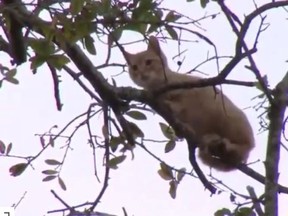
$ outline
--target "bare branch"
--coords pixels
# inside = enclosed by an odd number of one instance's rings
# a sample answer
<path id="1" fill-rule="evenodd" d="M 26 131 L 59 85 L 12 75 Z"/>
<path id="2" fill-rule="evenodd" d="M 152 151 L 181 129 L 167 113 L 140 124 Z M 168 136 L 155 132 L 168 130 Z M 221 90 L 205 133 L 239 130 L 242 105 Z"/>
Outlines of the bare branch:
<path id="1" fill-rule="evenodd" d="M 249 186 L 247 186 L 247 190 L 253 202 L 253 206 L 254 206 L 256 213 L 257 211 L 258 216 L 265 216 L 261 207 L 261 203 L 259 198 L 257 196 L 253 187 Z"/>
<path id="2" fill-rule="evenodd" d="M 232 17 L 234 16 L 233 12 L 225 5 L 224 0 L 222 0 L 218 1 L 218 2 L 220 6 L 231 26 L 233 30 L 237 36 L 236 49 L 236 54 L 241 52 L 242 47 L 246 53 L 249 49 L 244 39 L 245 36 L 250 25 L 250 24 L 254 18 L 263 12 L 270 9 L 282 6 L 286 6 L 288 5 L 287 1 L 281 1 L 273 3 L 269 3 L 262 6 L 257 9 L 247 16 L 246 17 L 240 30 L 238 30 L 238 29 L 234 22 Z M 272 97 L 267 87 L 265 82 L 262 77 L 260 71 L 257 66 L 252 56 L 252 54 L 251 54 L 247 56 L 250 63 L 250 67 L 251 69 L 254 73 L 258 80 L 261 87 L 263 91 L 267 97 L 270 103 L 273 101 Z"/>
<path id="3" fill-rule="evenodd" d="M 57 199 L 68 209 L 71 211 L 73 211 L 73 208 L 68 205 L 63 199 L 58 196 L 54 190 L 51 190 L 51 192 L 55 197 Z"/>
<path id="4" fill-rule="evenodd" d="M 110 157 L 110 148 L 109 135 L 107 134 L 104 141 L 105 143 L 105 174 L 104 179 L 103 186 L 99 194 L 90 208 L 90 211 L 93 212 L 93 211 L 99 203 L 106 190 L 108 186 L 109 175 L 110 171 L 108 164 Z M 104 120 L 104 127 L 107 132 L 109 131 L 109 126 L 108 128 L 109 121 L 108 110 L 108 106 L 106 105 L 103 106 Z"/>
<path id="5" fill-rule="evenodd" d="M 102 104 L 102 100 L 95 94 L 83 83 L 79 77 L 79 74 L 78 74 L 71 69 L 67 66 L 65 66 L 67 65 L 63 66 L 63 69 L 81 86 L 84 91 L 89 94 L 91 98 L 95 99 L 99 104 Z"/>

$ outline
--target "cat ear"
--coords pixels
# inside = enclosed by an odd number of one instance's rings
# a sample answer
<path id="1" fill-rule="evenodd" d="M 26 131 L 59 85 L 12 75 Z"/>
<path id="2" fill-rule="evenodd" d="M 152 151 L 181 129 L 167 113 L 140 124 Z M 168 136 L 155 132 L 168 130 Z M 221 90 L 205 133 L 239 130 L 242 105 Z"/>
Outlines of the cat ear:
<path id="1" fill-rule="evenodd" d="M 166 66 L 167 64 L 167 59 L 163 52 L 162 52 L 158 39 L 154 36 L 150 36 L 149 39 L 148 47 L 147 49 L 148 51 L 152 51 L 158 55 L 162 60 L 162 61 Z"/>
<path id="2" fill-rule="evenodd" d="M 159 55 L 161 54 L 161 50 L 160 45 L 157 38 L 154 36 L 150 36 L 149 39 L 148 48 L 146 49 L 154 52 Z"/>
<path id="3" fill-rule="evenodd" d="M 125 59 L 128 64 L 129 66 L 130 64 L 130 62 L 134 55 L 124 50 L 123 49 L 123 54 Z"/>

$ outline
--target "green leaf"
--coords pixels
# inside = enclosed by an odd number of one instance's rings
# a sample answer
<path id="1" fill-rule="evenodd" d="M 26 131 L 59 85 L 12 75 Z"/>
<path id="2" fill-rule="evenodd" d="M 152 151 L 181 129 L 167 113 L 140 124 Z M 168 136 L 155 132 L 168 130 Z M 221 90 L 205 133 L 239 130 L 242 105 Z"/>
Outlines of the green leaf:
<path id="1" fill-rule="evenodd" d="M 41 172 L 44 174 L 49 175 L 53 175 L 58 174 L 58 171 L 54 170 L 45 170 Z"/>
<path id="2" fill-rule="evenodd" d="M 95 55 L 96 55 L 96 49 L 94 45 L 94 39 L 89 35 L 85 37 L 84 36 L 84 41 L 85 47 L 90 54 Z"/>
<path id="3" fill-rule="evenodd" d="M 236 196 L 232 193 L 230 193 L 230 197 L 229 197 L 231 202 L 234 203 L 236 198 Z"/>
<path id="4" fill-rule="evenodd" d="M 43 149 L 45 146 L 45 140 L 43 136 L 40 136 L 40 143 Z"/>
<path id="5" fill-rule="evenodd" d="M 19 81 L 15 78 L 14 78 L 17 72 L 17 70 L 15 69 L 11 69 L 13 70 L 9 70 L 6 74 L 5 72 L 5 80 L 11 83 L 15 84 L 19 84 Z"/>
<path id="6" fill-rule="evenodd" d="M 58 176 L 52 175 L 50 175 L 45 177 L 41 180 L 44 182 L 50 181 L 56 178 Z"/>
<path id="7" fill-rule="evenodd" d="M 108 12 L 111 7 L 111 0 L 102 0 L 101 3 L 102 1 L 102 6 L 104 11 Z"/>
<path id="8" fill-rule="evenodd" d="M 139 137 L 143 138 L 144 137 L 144 133 L 142 131 L 136 124 L 132 122 L 128 122 L 128 126 L 130 131 L 132 132 L 134 137 L 136 138 Z"/>
<path id="9" fill-rule="evenodd" d="M 167 153 L 171 151 L 175 148 L 176 144 L 177 143 L 173 140 L 169 140 L 165 146 L 165 153 Z"/>
<path id="10" fill-rule="evenodd" d="M 166 15 L 165 20 L 169 22 L 174 22 L 180 18 L 181 18 L 181 16 L 177 14 L 176 15 L 174 11 L 171 11 Z"/>
<path id="11" fill-rule="evenodd" d="M 112 136 L 110 140 L 110 143 L 109 144 L 112 151 L 113 152 L 115 152 L 120 144 L 124 144 L 124 139 L 120 136 L 117 137 L 113 136 Z"/>
<path id="12" fill-rule="evenodd" d="M 39 39 L 29 38 L 28 43 L 37 55 L 39 55 L 43 57 L 47 57 L 53 53 L 55 52 L 55 47 L 52 42 L 46 39 Z"/>
<path id="13" fill-rule="evenodd" d="M 251 208 L 245 207 L 241 207 L 243 208 L 240 208 L 236 211 L 235 211 L 234 215 L 237 216 L 256 216 L 256 215 Z"/>
<path id="14" fill-rule="evenodd" d="M 60 177 L 58 177 L 58 182 L 61 188 L 65 191 L 67 190 L 67 188 L 62 178 Z"/>
<path id="15" fill-rule="evenodd" d="M 232 216 L 232 214 L 230 210 L 226 208 L 224 208 L 217 210 L 214 214 L 214 216 Z"/>
<path id="16" fill-rule="evenodd" d="M 205 8 L 209 2 L 209 0 L 200 0 L 202 8 Z"/>
<path id="17" fill-rule="evenodd" d="M 170 186 L 169 193 L 172 198 L 175 199 L 176 197 L 177 188 L 178 184 L 177 181 L 173 180 L 172 181 L 171 180 L 169 184 Z"/>
<path id="18" fill-rule="evenodd" d="M 150 34 L 151 33 L 156 31 L 159 27 L 159 25 L 151 24 L 147 32 L 148 33 Z"/>
<path id="19" fill-rule="evenodd" d="M 94 13 L 101 16 L 105 15 L 108 12 L 106 11 L 110 9 L 108 8 L 104 8 L 107 6 L 102 3 L 105 1 L 93 1 L 93 4 L 89 3 L 92 5 L 91 6 L 93 5 Z M 109 7 L 109 4 L 107 4 L 108 6 Z"/>
<path id="20" fill-rule="evenodd" d="M 126 158 L 126 155 L 120 155 L 122 156 L 118 156 L 113 158 L 108 161 L 107 166 L 112 169 L 116 169 L 118 168 L 118 164 L 122 163 Z"/>
<path id="21" fill-rule="evenodd" d="M 0 153 L 3 154 L 5 153 L 6 147 L 3 141 L 0 140 Z"/>
<path id="22" fill-rule="evenodd" d="M 20 163 L 15 165 L 14 165 L 9 169 L 10 175 L 15 177 L 21 175 L 27 167 L 29 165 L 26 163 Z"/>
<path id="23" fill-rule="evenodd" d="M 166 175 L 163 170 L 159 169 L 161 170 L 158 170 L 158 174 L 162 177 L 161 178 L 168 181 L 171 180 L 171 177 Z"/>
<path id="24" fill-rule="evenodd" d="M 154 13 L 158 20 L 159 21 L 162 19 L 163 15 L 163 11 L 161 10 L 157 10 L 155 11 L 154 12 Z"/>
<path id="25" fill-rule="evenodd" d="M 176 136 L 174 130 L 173 131 L 172 127 L 170 127 L 164 123 L 160 122 L 159 124 L 162 132 L 165 137 L 171 140 L 175 140 L 176 138 Z"/>
<path id="26" fill-rule="evenodd" d="M 60 54 L 54 54 L 56 55 L 52 55 L 48 57 L 47 62 L 57 69 L 60 70 L 68 63 L 70 62 L 70 59 L 64 55 Z"/>
<path id="27" fill-rule="evenodd" d="M 49 165 L 61 165 L 61 162 L 58 161 L 54 159 L 47 159 L 46 161 L 45 159 L 45 163 L 47 163 Z"/>
<path id="28" fill-rule="evenodd" d="M 122 28 L 118 28 L 116 29 L 108 35 L 108 45 L 111 46 L 112 46 L 112 44 L 116 41 L 118 41 L 121 37 L 123 30 Z"/>
<path id="29" fill-rule="evenodd" d="M 182 168 L 178 171 L 177 176 L 177 181 L 179 182 L 184 178 L 186 170 L 186 168 Z"/>
<path id="30" fill-rule="evenodd" d="M 125 114 L 132 118 L 138 120 L 145 120 L 147 119 L 146 115 L 141 112 L 137 111 L 129 111 Z"/>
<path id="31" fill-rule="evenodd" d="M 50 136 L 49 141 L 49 145 L 50 143 L 51 147 L 54 147 L 55 145 L 54 140 L 52 136 Z M 44 146 L 43 145 L 43 147 L 44 147 Z"/>
<path id="32" fill-rule="evenodd" d="M 12 78 L 16 75 L 17 71 L 17 69 L 15 68 L 10 70 L 6 73 L 5 74 L 6 79 L 7 77 Z"/>
<path id="33" fill-rule="evenodd" d="M 75 15 L 82 11 L 83 5 L 84 7 L 85 0 L 71 0 L 70 8 L 70 12 L 74 15 Z"/>
<path id="34" fill-rule="evenodd" d="M 140 1 L 139 7 L 139 11 L 137 12 L 141 13 L 145 13 L 147 11 L 154 9 L 155 5 L 154 5 L 152 0 L 145 0 L 143 1 L 144 0 Z"/>
<path id="35" fill-rule="evenodd" d="M 137 6 L 137 4 L 138 4 L 140 0 L 133 0 L 133 5 Z"/>
<path id="36" fill-rule="evenodd" d="M 12 143 L 9 143 L 6 150 L 6 155 L 10 155 L 8 154 L 11 152 L 12 148 Z"/>
<path id="37" fill-rule="evenodd" d="M 5 80 L 13 84 L 17 84 L 15 85 L 19 84 L 19 81 L 16 79 L 12 77 L 8 78 L 6 76 Z"/>
<path id="38" fill-rule="evenodd" d="M 165 180 L 172 180 L 174 178 L 173 174 L 172 169 L 163 162 L 161 162 L 160 165 L 160 170 L 158 170 L 158 174 Z"/>
<path id="39" fill-rule="evenodd" d="M 168 32 L 172 39 L 177 40 L 178 40 L 178 35 L 176 31 L 175 31 L 173 27 L 167 25 L 166 28 L 167 32 Z"/>
<path id="40" fill-rule="evenodd" d="M 48 57 L 44 57 L 39 55 L 36 55 L 30 58 L 31 63 L 30 67 L 33 71 L 34 70 L 41 66 L 42 64 L 46 62 L 47 58 Z"/>

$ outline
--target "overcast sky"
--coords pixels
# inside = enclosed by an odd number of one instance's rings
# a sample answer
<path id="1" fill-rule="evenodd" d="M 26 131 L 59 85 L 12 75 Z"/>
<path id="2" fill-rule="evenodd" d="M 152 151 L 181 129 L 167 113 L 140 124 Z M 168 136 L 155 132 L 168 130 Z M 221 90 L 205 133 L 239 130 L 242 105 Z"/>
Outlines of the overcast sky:
<path id="1" fill-rule="evenodd" d="M 41 67 L 36 75 L 31 74 L 29 62 L 18 68 L 19 86 L 4 83 L 0 90 L 0 139 L 6 143 L 13 143 L 12 155 L 34 156 L 41 148 L 39 137 L 34 135 L 45 133 L 54 125 L 58 125 L 59 130 L 66 125 L 72 118 L 86 111 L 91 101 L 90 97 L 68 76 L 64 72 L 60 73 L 62 78 L 61 87 L 61 99 L 64 104 L 62 112 L 58 112 L 55 105 L 52 81 L 50 73 L 46 67 Z M 108 188 L 96 211 L 119 215 L 123 215 L 122 206 L 126 209 L 128 215 L 143 216 L 174 215 L 189 216 L 194 213 L 198 215 L 212 215 L 218 209 L 225 207 L 233 208 L 229 200 L 230 192 L 224 193 L 210 197 L 210 193 L 204 189 L 200 181 L 190 176 L 186 176 L 180 184 L 177 191 L 177 197 L 174 201 L 168 194 L 169 184 L 158 176 L 159 163 L 140 148 L 135 149 L 135 159 L 131 161 L 130 154 L 118 170 L 112 170 Z M 47 151 L 33 163 L 34 169 L 28 168 L 22 176 L 14 178 L 10 176 L 8 171 L 10 166 L 23 161 L 16 159 L 0 157 L 0 177 L 1 187 L 0 206 L 10 206 L 14 203 L 18 202 L 26 191 L 26 195 L 17 209 L 16 216 L 35 215 L 44 215 L 47 211 L 65 207 L 49 192 L 53 188 L 62 199 L 72 206 L 89 201 L 93 201 L 101 189 L 102 185 L 98 183 L 93 173 L 93 160 L 91 149 L 87 143 L 87 132 L 83 129 L 75 135 L 72 144 L 73 150 L 69 154 L 61 174 L 67 186 L 68 191 L 62 191 L 56 181 L 42 183 L 44 175 L 40 172 L 50 167 L 44 163 L 45 159 L 52 158 L 62 160 L 65 149 L 59 147 L 65 145 L 65 139 L 59 139 L 56 143 L 56 147 Z M 272 87 L 282 78 L 286 71 L 288 29 L 286 20 L 287 14 L 282 8 L 267 13 L 266 23 L 270 23 L 269 28 L 261 34 L 255 59 L 262 75 L 266 74 Z M 251 154 L 249 162 L 260 161 L 250 166 L 264 175 L 264 167 L 262 162 L 265 156 L 266 141 L 267 133 L 259 133 L 259 121 L 257 117 L 260 113 L 251 108 L 259 102 L 251 99 L 261 93 L 253 88 L 223 86 L 224 92 L 247 114 L 255 133 L 256 147 Z M 207 19 L 201 23 L 202 33 L 213 41 L 217 47 L 219 55 L 233 55 L 235 37 L 223 14 L 215 19 Z M 164 143 L 146 143 L 147 147 L 169 164 L 178 168 L 185 167 L 190 171 L 186 143 L 179 143 L 174 151 L 168 154 L 164 154 Z M 212 57 L 213 49 L 203 42 L 183 43 L 180 49 L 187 50 L 180 72 L 185 72 L 206 59 L 208 51 Z M 246 185 L 252 185 L 260 196 L 265 188 L 249 177 L 237 171 L 222 174 L 213 170 L 213 175 L 222 180 L 229 186 L 239 192 L 247 194 Z M 219 11 L 219 7 L 212 1 L 205 10 L 200 8 L 198 0 L 192 3 L 182 1 L 164 0 L 163 7 L 172 8 L 195 19 L 207 14 L 211 14 Z M 158 122 L 163 121 L 160 117 L 149 115 L 149 122 L 137 122 L 148 138 L 162 138 Z M 250 12 L 254 10 L 253 4 L 242 1 L 230 0 L 229 4 L 234 11 L 241 19 Z M 177 70 L 176 61 L 171 59 L 178 53 L 176 42 L 169 41 L 160 45 L 166 54 L 171 68 Z M 229 78 L 254 81 L 254 75 L 241 64 L 233 72 Z M 105 58 L 101 51 L 107 49 L 97 42 L 98 56 L 90 56 L 96 66 L 102 64 Z M 114 78 L 120 86 L 134 86 L 126 73 Z M 217 74 L 215 62 L 207 64 L 200 69 L 209 76 L 213 76 Z M 281 215 L 288 213 L 287 196 L 281 194 L 279 206 Z M 145 42 L 125 48 L 130 52 L 135 53 L 146 48 Z M 252 24 L 247 40 L 252 42 L 259 24 L 259 20 Z M 280 180 L 283 183 L 287 182 L 288 167 L 281 165 Z M 129 32 L 123 35 L 122 41 L 130 41 L 141 37 L 137 34 Z M 102 152 L 98 151 L 98 169 L 100 178 L 103 179 Z M 102 118 L 95 118 L 93 129 L 100 132 L 102 125 Z M 112 61 L 124 61 L 120 53 L 115 50 L 112 54 Z M 113 74 L 118 74 L 118 70 L 103 70 L 104 75 L 108 78 Z M 9 60 L 6 55 L 0 53 L 1 64 L 5 65 Z M 282 151 L 281 158 L 282 164 L 286 164 L 287 152 Z M 209 174 L 209 168 L 201 166 L 206 174 Z M 225 66 L 225 61 L 220 61 L 220 67 Z M 259 5 L 269 1 L 261 0 Z M 71 132 L 77 124 L 70 129 Z"/>

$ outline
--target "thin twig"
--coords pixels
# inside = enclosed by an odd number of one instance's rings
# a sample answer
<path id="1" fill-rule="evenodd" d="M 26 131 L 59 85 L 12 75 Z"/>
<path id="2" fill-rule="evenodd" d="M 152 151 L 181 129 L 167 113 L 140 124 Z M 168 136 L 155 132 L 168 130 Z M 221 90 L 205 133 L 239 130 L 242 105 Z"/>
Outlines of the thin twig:
<path id="1" fill-rule="evenodd" d="M 54 95 L 56 103 L 57 110 L 60 111 L 61 111 L 63 104 L 62 105 L 60 97 L 59 82 L 59 77 L 58 77 L 56 69 L 49 63 L 47 63 L 48 67 L 50 70 L 52 77 L 54 89 Z"/>
<path id="2" fill-rule="evenodd" d="M 253 187 L 249 186 L 247 186 L 247 190 L 253 202 L 253 206 L 254 206 L 256 213 L 257 211 L 258 216 L 265 216 L 265 215 L 261 207 L 261 199 L 258 198 Z"/>
<path id="3" fill-rule="evenodd" d="M 58 196 L 54 190 L 51 190 L 51 192 L 55 197 L 57 199 L 68 209 L 71 211 L 73 211 L 73 208 L 68 205 L 63 199 Z"/>
<path id="4" fill-rule="evenodd" d="M 105 173 L 103 185 L 101 190 L 94 202 L 90 208 L 90 211 L 93 212 L 93 211 L 99 203 L 106 190 L 108 186 L 108 182 L 109 178 L 110 169 L 108 165 L 109 159 L 110 159 L 110 155 L 109 134 L 107 134 L 106 133 L 104 143 L 105 141 Z M 108 106 L 106 105 L 103 106 L 104 124 L 104 130 L 108 132 L 109 130 L 109 121 L 108 110 Z"/>
<path id="5" fill-rule="evenodd" d="M 80 76 L 71 69 L 69 67 L 65 65 L 64 67 L 63 65 L 63 68 L 77 83 L 82 87 L 84 91 L 90 95 L 90 97 L 94 99 L 100 104 L 102 103 L 102 101 L 99 97 L 95 95 L 95 93 L 90 90 L 81 80 L 79 77 Z"/>

